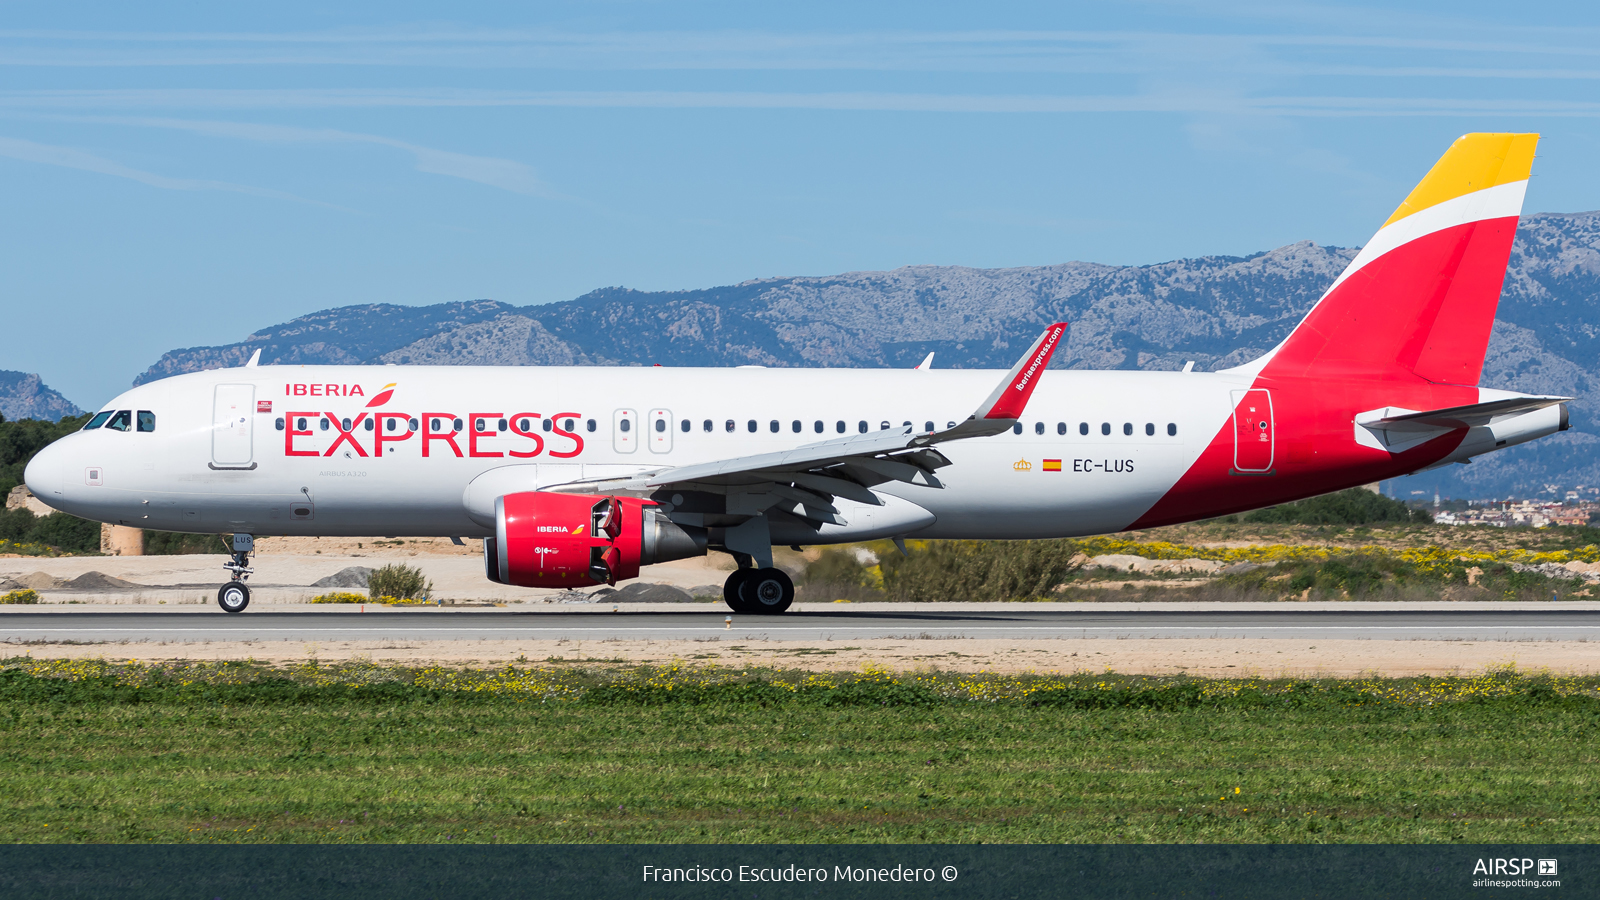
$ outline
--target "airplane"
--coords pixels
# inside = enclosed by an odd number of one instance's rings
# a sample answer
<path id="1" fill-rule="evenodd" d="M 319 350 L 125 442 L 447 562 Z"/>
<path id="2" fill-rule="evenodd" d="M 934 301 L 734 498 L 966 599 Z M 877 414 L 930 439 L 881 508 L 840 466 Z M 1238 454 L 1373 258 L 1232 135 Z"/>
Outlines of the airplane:
<path id="1" fill-rule="evenodd" d="M 889 538 L 1006 540 L 1072 537 L 1154 527 L 1240 512 L 1457 463 L 1569 428 L 1567 399 L 1477 387 L 1539 135 L 1474 133 L 1455 141 L 1285 340 L 1248 364 L 1219 371 L 1083 371 L 1047 368 L 1068 327 L 1050 323 L 1009 371 L 914 369 L 320 366 L 247 365 L 171 377 L 128 390 L 29 462 L 24 480 L 41 501 L 75 516 L 149 529 L 235 535 L 218 604 L 232 614 L 249 606 L 250 555 L 256 535 L 481 537 L 488 580 L 526 587 L 583 588 L 636 578 L 642 566 L 721 551 L 736 558 L 723 598 L 738 613 L 781 614 L 796 596 L 791 578 L 773 564 L 772 548 Z"/>

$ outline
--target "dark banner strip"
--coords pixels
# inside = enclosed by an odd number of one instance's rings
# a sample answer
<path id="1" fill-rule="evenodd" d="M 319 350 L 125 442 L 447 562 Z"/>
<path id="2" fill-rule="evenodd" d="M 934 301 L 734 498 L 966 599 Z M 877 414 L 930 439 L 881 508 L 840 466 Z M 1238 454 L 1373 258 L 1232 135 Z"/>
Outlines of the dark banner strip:
<path id="1" fill-rule="evenodd" d="M 1600 895 L 1600 848 L 1588 846 L 1280 845 L 1149 846 L 712 845 L 270 846 L 111 846 L 27 845 L 0 848 L 0 898 L 194 898 L 200 900 L 479 898 L 1126 898 L 1438 898 L 1532 894 L 1575 897 Z"/>

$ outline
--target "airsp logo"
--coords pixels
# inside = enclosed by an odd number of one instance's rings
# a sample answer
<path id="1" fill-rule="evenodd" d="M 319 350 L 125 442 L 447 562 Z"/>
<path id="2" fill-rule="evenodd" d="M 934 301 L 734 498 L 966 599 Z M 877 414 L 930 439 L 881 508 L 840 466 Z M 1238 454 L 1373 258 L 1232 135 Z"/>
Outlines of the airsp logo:
<path id="1" fill-rule="evenodd" d="M 1485 859 L 1479 858 L 1473 870 L 1473 875 L 1523 875 L 1535 866 L 1535 861 L 1527 858 L 1495 858 Z M 1553 859 L 1539 859 L 1537 863 L 1537 874 L 1541 876 L 1555 876 L 1557 872 L 1557 861 Z"/>

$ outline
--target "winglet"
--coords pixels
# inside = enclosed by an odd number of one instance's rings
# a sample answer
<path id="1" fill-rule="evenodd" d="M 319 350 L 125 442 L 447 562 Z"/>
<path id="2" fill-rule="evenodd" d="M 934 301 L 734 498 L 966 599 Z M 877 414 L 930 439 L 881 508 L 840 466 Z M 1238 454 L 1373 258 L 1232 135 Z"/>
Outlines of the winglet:
<path id="1" fill-rule="evenodd" d="M 245 367 L 258 367 L 261 354 L 261 349 L 257 348 L 245 365 Z"/>
<path id="2" fill-rule="evenodd" d="M 914 446 L 926 446 L 947 441 L 996 435 L 1012 428 L 1023 413 L 1043 371 L 1066 333 L 1068 323 L 1054 323 L 1046 329 L 971 417 L 946 430 L 918 436 L 913 439 Z"/>
<path id="3" fill-rule="evenodd" d="M 917 370 L 930 370 L 935 353 L 930 351 L 921 363 L 914 368 Z"/>
<path id="4" fill-rule="evenodd" d="M 1060 322 L 1048 327 L 1010 371 L 1005 379 L 979 408 L 974 417 L 980 419 L 1015 419 L 1020 418 L 1038 382 L 1038 376 L 1047 366 L 1053 353 L 1067 331 L 1068 323 Z"/>

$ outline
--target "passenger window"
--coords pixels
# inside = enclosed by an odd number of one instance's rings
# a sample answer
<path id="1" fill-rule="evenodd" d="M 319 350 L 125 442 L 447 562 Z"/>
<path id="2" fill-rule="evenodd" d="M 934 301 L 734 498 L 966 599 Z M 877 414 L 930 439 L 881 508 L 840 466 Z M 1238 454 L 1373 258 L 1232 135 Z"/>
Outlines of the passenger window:
<path id="1" fill-rule="evenodd" d="M 452 432 L 460 432 L 463 427 L 463 421 L 458 418 L 452 419 Z"/>
<path id="2" fill-rule="evenodd" d="M 725 432 L 731 433 L 735 431 L 736 425 L 734 420 L 728 419 L 725 423 Z"/>
<path id="3" fill-rule="evenodd" d="M 498 419 L 497 428 L 498 432 L 504 432 L 508 430 L 508 421 L 504 418 Z"/>
<path id="4" fill-rule="evenodd" d="M 1133 435 L 1133 427 L 1131 423 L 1125 423 L 1123 427 L 1123 431 L 1124 435 L 1129 436 Z"/>
<path id="5" fill-rule="evenodd" d="M 792 432 L 797 434 L 801 432 L 803 428 L 802 424 L 800 420 L 793 420 L 792 425 Z"/>
<path id="6" fill-rule="evenodd" d="M 327 417 L 323 417 L 319 419 L 319 430 L 326 431 L 330 429 L 330 423 Z M 437 429 L 437 419 L 434 424 Z"/>
<path id="7" fill-rule="evenodd" d="M 747 420 L 747 431 L 750 433 L 755 433 L 758 429 L 758 424 L 756 420 Z"/>
<path id="8" fill-rule="evenodd" d="M 1014 434 L 1020 435 L 1023 431 L 1023 427 L 1021 423 L 1017 421 L 1014 425 L 1012 429 Z"/>
<path id="9" fill-rule="evenodd" d="M 891 427 L 890 422 L 886 421 L 882 421 L 880 424 L 880 430 L 886 430 Z"/>
<path id="10" fill-rule="evenodd" d="M 667 423 L 665 419 L 658 419 L 655 420 L 654 427 L 656 432 L 661 433 L 667 431 Z"/>
<path id="11" fill-rule="evenodd" d="M 769 431 L 775 434 L 780 431 L 780 422 L 777 420 L 771 420 L 769 424 Z"/>
<path id="12" fill-rule="evenodd" d="M 285 428 L 285 419 L 282 417 L 277 417 L 275 421 L 275 426 L 276 430 L 283 431 Z M 370 429 L 370 421 L 369 424 L 369 431 Z"/>
<path id="13" fill-rule="evenodd" d="M 299 417 L 296 422 L 296 430 L 303 432 L 307 430 L 307 421 L 305 417 Z"/>
<path id="14" fill-rule="evenodd" d="M 371 417 L 364 420 L 364 427 L 366 431 L 370 432 L 374 431 L 374 421 Z M 501 426 L 503 431 L 505 427 L 505 423 L 502 419 Z M 278 421 L 281 423 L 281 419 Z"/>
<path id="15" fill-rule="evenodd" d="M 868 430 L 868 423 L 863 420 L 858 422 L 858 433 L 866 433 Z"/>
<path id="16" fill-rule="evenodd" d="M 523 418 L 518 420 L 518 430 L 524 432 L 528 431 L 530 426 L 530 420 L 526 418 Z"/>
<path id="17" fill-rule="evenodd" d="M 924 428 L 925 432 L 932 433 L 935 429 L 935 423 L 931 421 L 924 422 L 925 427 Z"/>
<path id="18" fill-rule="evenodd" d="M 348 432 L 351 428 L 351 420 L 347 417 L 341 421 L 342 430 Z M 152 431 L 153 429 L 153 421 L 152 423 Z"/>
<path id="19" fill-rule="evenodd" d="M 432 418 L 430 421 L 430 428 L 432 432 L 438 433 L 442 430 L 441 421 L 437 418 Z M 326 428 L 326 420 L 323 420 L 323 427 Z"/>
<path id="20" fill-rule="evenodd" d="M 1057 435 L 1063 435 L 1067 434 L 1067 426 L 1065 422 L 1058 422 L 1057 429 Z"/>
<path id="21" fill-rule="evenodd" d="M 816 420 L 814 423 L 814 432 L 819 434 L 824 432 L 824 423 L 820 420 Z"/>
<path id="22" fill-rule="evenodd" d="M 1035 424 L 1035 435 L 1041 435 L 1045 434 L 1045 425 L 1042 421 Z"/>
<path id="23" fill-rule="evenodd" d="M 1101 424 L 1101 434 L 1107 436 L 1111 434 L 1111 426 L 1109 422 L 1106 422 Z"/>
<path id="24" fill-rule="evenodd" d="M 569 432 L 573 430 L 575 426 L 575 420 L 570 418 L 564 420 L 564 429 Z"/>
<path id="25" fill-rule="evenodd" d="M 838 420 L 836 423 L 836 432 L 840 434 L 845 433 L 846 429 L 846 423 L 842 420 Z"/>
<path id="26" fill-rule="evenodd" d="M 687 419 L 681 420 L 680 429 L 682 433 L 689 433 L 691 430 L 691 421 Z"/>
<path id="27" fill-rule="evenodd" d="M 1147 436 L 1153 436 L 1155 433 L 1155 427 L 1153 423 L 1147 423 L 1145 427 L 1145 432 Z"/>
<path id="28" fill-rule="evenodd" d="M 386 422 L 386 430 L 392 432 L 397 429 L 396 420 L 395 418 L 389 418 Z"/>
<path id="29" fill-rule="evenodd" d="M 544 419 L 542 423 L 542 427 L 544 431 L 549 432 L 553 430 L 554 425 L 554 421 L 550 419 Z"/>
<path id="30" fill-rule="evenodd" d="M 1089 424 L 1086 422 L 1080 422 L 1079 429 L 1080 435 L 1089 435 Z"/>
<path id="31" fill-rule="evenodd" d="M 153 432 L 155 429 L 155 415 L 152 411 L 144 410 L 137 411 L 137 430 L 140 432 Z"/>
<path id="32" fill-rule="evenodd" d="M 713 420 L 708 419 L 703 421 L 703 431 L 710 434 L 714 429 Z"/>
<path id="33" fill-rule="evenodd" d="M 407 419 L 408 428 L 410 431 L 415 432 L 419 430 L 419 420 L 415 418 Z"/>
<path id="34" fill-rule="evenodd" d="M 113 411 L 103 411 L 98 413 L 85 424 L 82 430 L 88 430 L 97 429 L 103 426 L 109 418 L 113 415 Z"/>
<path id="35" fill-rule="evenodd" d="M 1167 425 L 1167 434 L 1170 436 L 1176 436 L 1177 432 L 1177 427 L 1174 422 Z"/>

